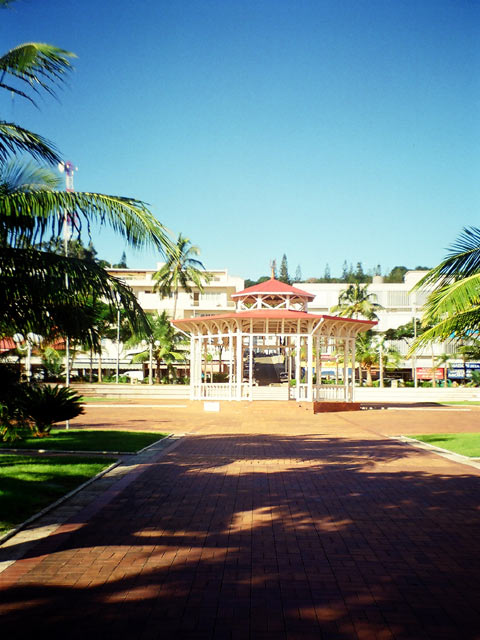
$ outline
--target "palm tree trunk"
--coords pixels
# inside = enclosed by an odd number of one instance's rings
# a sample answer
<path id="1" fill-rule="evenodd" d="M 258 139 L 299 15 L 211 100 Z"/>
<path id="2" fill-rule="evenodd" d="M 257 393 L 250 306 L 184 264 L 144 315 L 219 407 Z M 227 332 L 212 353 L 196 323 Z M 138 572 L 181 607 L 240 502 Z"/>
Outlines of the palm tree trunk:
<path id="1" fill-rule="evenodd" d="M 98 354 L 98 382 L 101 383 L 103 379 L 102 370 L 102 357 L 101 348 L 100 351 Z"/>
<path id="2" fill-rule="evenodd" d="M 173 315 L 173 319 L 176 319 L 176 312 L 178 296 L 178 287 L 174 292 L 173 299 L 174 297 Z"/>
<path id="3" fill-rule="evenodd" d="M 371 371 L 371 367 L 367 367 L 366 370 L 366 385 L 367 387 L 371 387 L 373 386 L 372 379 Z"/>

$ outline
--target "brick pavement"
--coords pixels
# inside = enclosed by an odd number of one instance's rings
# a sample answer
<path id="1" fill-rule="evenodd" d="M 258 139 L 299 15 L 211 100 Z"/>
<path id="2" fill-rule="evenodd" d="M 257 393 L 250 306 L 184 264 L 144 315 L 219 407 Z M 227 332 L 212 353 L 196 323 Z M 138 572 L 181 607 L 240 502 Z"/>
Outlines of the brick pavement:
<path id="1" fill-rule="evenodd" d="M 0 575 L 4 587 L 0 592 L 1 629 L 4 637 L 25 638 L 40 630 L 54 638 L 151 638 L 278 639 L 310 638 L 369 639 L 480 639 L 480 565 L 477 548 L 480 537 L 479 504 L 480 471 L 388 439 L 389 434 L 480 429 L 480 411 L 376 411 L 342 414 L 313 414 L 290 405 L 263 403 L 254 406 L 224 405 L 220 414 L 204 414 L 194 405 L 183 408 L 88 409 L 82 425 L 155 424 L 158 428 L 191 434 L 140 473 L 107 500 L 103 495 Z"/>

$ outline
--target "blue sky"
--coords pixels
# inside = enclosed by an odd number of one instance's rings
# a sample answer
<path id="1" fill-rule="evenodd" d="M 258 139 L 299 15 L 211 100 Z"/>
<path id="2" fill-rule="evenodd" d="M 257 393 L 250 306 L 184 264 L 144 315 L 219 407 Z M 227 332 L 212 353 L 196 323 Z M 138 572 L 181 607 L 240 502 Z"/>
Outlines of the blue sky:
<path id="1" fill-rule="evenodd" d="M 254 278 L 267 273 L 270 260 L 287 254 L 291 273 L 299 263 L 304 277 L 322 276 L 327 262 L 333 274 L 340 274 L 343 259 L 369 268 L 379 263 L 384 271 L 398 264 L 435 266 L 464 226 L 477 224 L 480 199 L 480 73 L 480 3 L 476 0 L 204 0 L 80 1 L 67 3 L 54 0 L 20 0 L 1 13 L 0 31 L 4 51 L 26 40 L 48 42 L 77 53 L 75 69 L 58 101 L 44 98 L 40 110 L 2 95 L 2 118 L 12 119 L 54 141 L 67 158 L 80 168 L 75 177 L 75 189 L 136 197 L 149 203 L 151 210 L 175 235 L 180 231 L 200 247 L 207 268 L 227 268 L 234 274 Z M 122 238 L 104 230 L 92 239 L 101 257 L 117 262 L 125 247 Z M 126 248 L 129 267 L 154 267 L 157 257 L 151 252 L 136 253 Z"/>

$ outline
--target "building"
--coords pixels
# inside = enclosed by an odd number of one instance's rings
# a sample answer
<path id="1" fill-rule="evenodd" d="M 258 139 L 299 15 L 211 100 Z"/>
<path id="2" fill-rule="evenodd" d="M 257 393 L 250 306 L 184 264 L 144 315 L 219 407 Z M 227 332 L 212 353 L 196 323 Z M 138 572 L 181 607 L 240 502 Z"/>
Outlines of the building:
<path id="1" fill-rule="evenodd" d="M 209 281 L 205 283 L 203 292 L 193 285 L 191 294 L 180 289 L 177 303 L 176 318 L 188 318 L 206 315 L 220 314 L 235 308 L 235 304 L 231 296 L 245 287 L 243 278 L 230 275 L 226 269 L 220 270 L 209 270 L 205 272 L 209 277 Z M 166 311 L 171 313 L 173 308 L 173 298 L 161 298 L 158 293 L 154 291 L 155 280 L 153 278 L 154 273 L 162 267 L 164 263 L 158 263 L 156 269 L 108 269 L 108 273 L 121 280 L 132 289 L 139 303 L 146 312 L 159 312 Z"/>
<path id="2" fill-rule="evenodd" d="M 413 287 L 426 275 L 427 271 L 412 270 L 406 272 L 403 283 L 388 283 L 380 276 L 374 276 L 372 283 L 368 284 L 368 292 L 372 295 L 372 299 L 380 305 L 381 309 L 377 312 L 378 318 L 378 324 L 374 331 L 382 332 L 407 324 L 415 319 L 420 327 L 422 308 L 429 294 L 429 290 L 419 291 L 412 291 Z M 416 352 L 414 358 L 405 358 L 409 349 L 409 344 L 405 340 L 388 342 L 395 346 L 404 358 L 400 368 L 411 371 L 417 366 L 419 377 L 428 377 L 427 369 L 433 368 L 435 358 L 444 353 L 453 354 L 456 349 L 455 343 L 437 343 Z M 349 285 L 343 282 L 325 283 L 315 283 L 303 282 L 296 285 L 315 296 L 308 306 L 312 313 L 328 313 L 330 309 L 338 303 L 340 293 Z M 439 379 L 443 371 L 440 366 L 436 375 Z"/>

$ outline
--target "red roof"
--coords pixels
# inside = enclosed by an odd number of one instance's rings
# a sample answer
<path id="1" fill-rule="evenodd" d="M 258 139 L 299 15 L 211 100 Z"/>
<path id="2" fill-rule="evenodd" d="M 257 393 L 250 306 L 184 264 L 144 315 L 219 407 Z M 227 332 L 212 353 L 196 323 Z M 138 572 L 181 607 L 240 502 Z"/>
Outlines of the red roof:
<path id="1" fill-rule="evenodd" d="M 3 352 L 15 349 L 16 345 L 12 338 L 7 337 L 7 338 L 0 339 L 0 352 Z"/>
<path id="2" fill-rule="evenodd" d="M 256 285 L 254 285 L 232 295 L 232 298 L 243 297 L 253 294 L 289 294 L 303 297 L 313 301 L 315 295 L 279 281 L 273 278 Z"/>
<path id="3" fill-rule="evenodd" d="M 191 322 L 201 322 L 207 320 L 217 320 L 237 318 L 243 319 L 248 318 L 289 319 L 321 319 L 337 321 L 339 320 L 349 323 L 358 323 L 373 326 L 377 324 L 377 321 L 361 320 L 339 316 L 321 315 L 309 313 L 304 311 L 300 311 L 283 309 L 253 309 L 251 310 L 222 314 L 172 320 L 173 325 Z"/>

